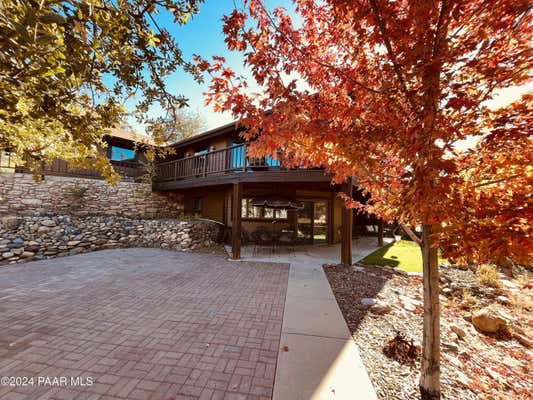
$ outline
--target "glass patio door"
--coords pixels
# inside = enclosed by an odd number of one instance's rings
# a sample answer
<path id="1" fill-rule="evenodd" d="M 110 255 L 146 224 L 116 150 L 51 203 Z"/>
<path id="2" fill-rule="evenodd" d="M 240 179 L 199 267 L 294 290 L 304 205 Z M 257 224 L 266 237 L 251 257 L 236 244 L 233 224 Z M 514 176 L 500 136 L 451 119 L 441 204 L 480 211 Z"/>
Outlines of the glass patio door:
<path id="1" fill-rule="evenodd" d="M 297 232 L 298 240 L 305 243 L 315 243 L 326 242 L 328 238 L 328 201 L 302 201 L 303 209 L 298 210 L 297 219 L 298 227 Z"/>

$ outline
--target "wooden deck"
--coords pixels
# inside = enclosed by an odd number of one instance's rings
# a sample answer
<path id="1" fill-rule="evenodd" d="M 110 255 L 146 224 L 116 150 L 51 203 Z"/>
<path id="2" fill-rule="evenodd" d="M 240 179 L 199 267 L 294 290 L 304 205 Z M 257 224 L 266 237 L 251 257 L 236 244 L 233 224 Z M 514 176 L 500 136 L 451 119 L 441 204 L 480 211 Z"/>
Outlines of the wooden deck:
<path id="1" fill-rule="evenodd" d="M 255 182 L 330 182 L 330 177 L 321 169 L 286 169 L 281 161 L 270 158 L 253 158 L 248 155 L 248 145 L 242 144 L 200 154 L 158 164 L 154 188 L 158 190 L 168 190 L 236 183 Z"/>
<path id="2" fill-rule="evenodd" d="M 71 168 L 66 161 L 59 159 L 55 159 L 51 164 L 42 164 L 41 171 L 43 175 L 54 176 L 64 176 L 85 178 L 94 179 L 102 179 L 101 171 L 91 169 L 87 169 Z M 138 179 L 143 174 L 142 167 L 139 163 L 124 161 L 117 161 L 111 160 L 110 162 L 117 173 L 123 178 L 134 180 Z M 12 160 L 10 153 L 3 151 L 0 155 L 0 172 L 34 173 L 25 166 L 16 166 Z"/>

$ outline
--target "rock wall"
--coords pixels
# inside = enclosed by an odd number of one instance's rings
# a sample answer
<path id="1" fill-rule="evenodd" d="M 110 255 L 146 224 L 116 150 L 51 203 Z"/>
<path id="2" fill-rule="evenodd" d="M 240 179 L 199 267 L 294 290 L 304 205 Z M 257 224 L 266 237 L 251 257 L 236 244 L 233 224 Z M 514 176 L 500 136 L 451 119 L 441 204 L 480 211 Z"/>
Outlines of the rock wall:
<path id="1" fill-rule="evenodd" d="M 37 183 L 31 174 L 11 173 L 0 173 L 0 215 L 27 215 L 64 214 L 83 216 L 90 215 L 107 215 L 137 218 L 176 217 L 183 213 L 183 205 L 181 195 L 165 192 L 152 192 L 150 184 L 127 182 L 121 182 L 115 186 L 111 186 L 102 180 L 70 177 L 48 176 L 41 182 Z"/>
<path id="2" fill-rule="evenodd" d="M 124 247 L 150 247 L 188 251 L 214 246 L 221 234 L 221 226 L 211 221 L 170 219 L 146 220 L 109 216 L 79 216 L 57 215 L 55 216 L 13 216 L 0 218 L 0 264 L 12 264 L 32 260 L 65 256 L 97 250 Z"/>

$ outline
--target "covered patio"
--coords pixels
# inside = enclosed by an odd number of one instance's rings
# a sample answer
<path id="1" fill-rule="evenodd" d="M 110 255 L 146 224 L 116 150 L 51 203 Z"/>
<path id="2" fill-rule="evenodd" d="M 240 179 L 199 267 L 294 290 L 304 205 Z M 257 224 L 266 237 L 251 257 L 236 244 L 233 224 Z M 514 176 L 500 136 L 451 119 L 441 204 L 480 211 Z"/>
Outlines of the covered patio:
<path id="1" fill-rule="evenodd" d="M 269 246 L 263 246 L 258 248 L 253 244 L 245 245 L 241 246 L 241 250 L 240 259 L 244 261 L 257 261 L 287 263 L 302 262 L 312 262 L 317 265 L 324 264 L 337 264 L 341 262 L 341 252 L 342 242 L 335 244 L 314 244 L 295 246 L 294 250 L 288 247 L 277 247 L 274 252 Z M 375 237 L 365 236 L 356 238 L 352 238 L 351 245 L 352 262 L 357 262 L 381 247 L 386 244 L 390 243 L 395 239 L 387 237 L 383 238 L 383 244 L 379 245 Z M 226 251 L 231 258 L 232 255 L 232 249 L 230 245 L 225 246 Z"/>
<path id="2" fill-rule="evenodd" d="M 350 177 L 341 185 L 332 185 L 328 182 L 295 183 L 290 185 L 286 182 L 278 183 L 274 191 L 272 184 L 265 183 L 245 186 L 242 182 L 233 183 L 229 197 L 230 210 L 228 219 L 231 235 L 229 244 L 226 249 L 233 260 L 245 260 L 256 259 L 286 262 L 302 257 L 321 261 L 325 263 L 340 263 L 350 266 L 354 260 L 359 260 L 385 244 L 382 220 L 373 220 L 374 236 L 366 236 L 353 229 L 361 228 L 359 219 L 369 219 L 360 214 L 354 219 L 355 210 L 345 208 L 343 202 L 336 194 L 341 192 L 364 203 L 367 199 L 360 194 Z M 263 218 L 257 227 L 256 220 L 249 219 L 249 207 L 262 210 L 261 217 L 267 216 L 264 210 L 273 210 L 271 219 Z M 284 214 L 283 219 L 275 218 L 281 210 Z"/>

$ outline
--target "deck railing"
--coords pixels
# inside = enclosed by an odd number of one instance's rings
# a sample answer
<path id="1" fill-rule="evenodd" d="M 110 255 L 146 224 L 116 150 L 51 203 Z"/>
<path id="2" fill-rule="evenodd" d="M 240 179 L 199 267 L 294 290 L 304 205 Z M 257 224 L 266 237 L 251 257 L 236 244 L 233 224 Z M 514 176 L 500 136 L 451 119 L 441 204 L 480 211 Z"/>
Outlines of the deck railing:
<path id="1" fill-rule="evenodd" d="M 253 169 L 280 168 L 280 161 L 269 158 L 253 158 L 248 156 L 248 144 L 240 144 L 225 148 L 211 151 L 170 161 L 162 162 L 157 165 L 156 180 L 160 182 L 172 181 L 189 178 L 198 177 L 203 177 Z"/>
<path id="2" fill-rule="evenodd" d="M 51 164 L 43 164 L 41 170 L 44 175 L 65 176 L 79 177 L 97 179 L 102 179 L 101 171 L 90 169 L 80 169 L 70 168 L 67 161 L 59 159 L 55 159 Z M 112 160 L 111 163 L 118 174 L 124 178 L 137 179 L 142 175 L 142 167 L 139 163 L 124 161 L 116 161 Z M 27 167 L 21 166 L 15 166 L 11 154 L 8 152 L 0 152 L 0 172 L 33 173 Z"/>

